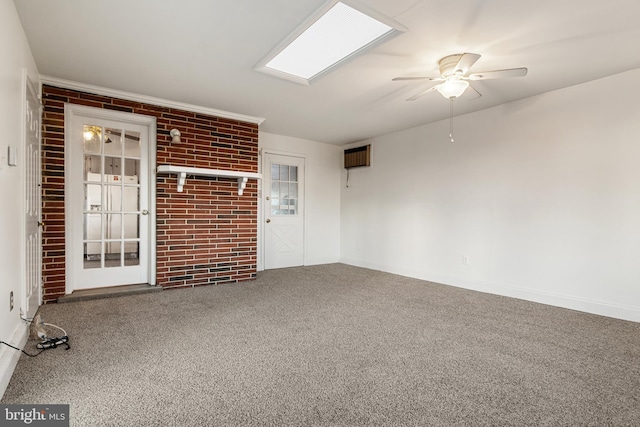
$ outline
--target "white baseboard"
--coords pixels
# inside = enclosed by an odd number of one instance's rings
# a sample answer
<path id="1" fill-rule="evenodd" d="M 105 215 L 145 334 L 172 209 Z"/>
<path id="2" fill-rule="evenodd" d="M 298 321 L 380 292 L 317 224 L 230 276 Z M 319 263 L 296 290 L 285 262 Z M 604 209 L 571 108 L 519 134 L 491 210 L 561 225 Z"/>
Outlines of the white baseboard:
<path id="1" fill-rule="evenodd" d="M 427 280 L 467 289 L 535 302 L 558 307 L 635 322 L 640 322 L 640 308 L 616 304 L 604 301 L 599 301 L 573 296 L 532 289 L 498 284 L 489 282 L 471 281 L 458 278 L 440 278 L 434 277 Z"/>
<path id="2" fill-rule="evenodd" d="M 338 263 L 340 262 L 338 258 L 336 257 L 324 257 L 320 258 L 316 258 L 306 259 L 304 263 L 304 266 L 322 265 L 327 264 L 333 264 Z"/>
<path id="3" fill-rule="evenodd" d="M 526 288 L 489 282 L 475 281 L 457 277 L 421 272 L 396 266 L 374 264 L 354 259 L 342 258 L 341 263 L 372 269 L 456 287 L 525 300 L 563 308 L 635 322 L 640 322 L 640 307 L 627 306 L 601 301 Z"/>
<path id="4" fill-rule="evenodd" d="M 0 399 L 3 396 L 9 383 L 19 359 L 21 355 L 21 352 L 5 345 L 1 345 L 0 352 Z M 29 328 L 25 322 L 20 322 L 17 326 L 11 338 L 8 342 L 10 344 L 21 349 L 23 348 L 27 341 Z"/>

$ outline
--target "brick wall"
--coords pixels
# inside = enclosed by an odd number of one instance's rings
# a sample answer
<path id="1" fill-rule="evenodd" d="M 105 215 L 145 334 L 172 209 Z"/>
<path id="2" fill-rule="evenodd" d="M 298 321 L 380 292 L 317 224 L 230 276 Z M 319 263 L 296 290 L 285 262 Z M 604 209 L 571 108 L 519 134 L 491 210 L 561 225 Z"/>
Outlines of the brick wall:
<path id="1" fill-rule="evenodd" d="M 43 210 L 44 229 L 43 234 L 43 298 L 45 303 L 54 301 L 65 292 L 64 136 L 64 103 L 70 103 L 153 116 L 157 118 L 157 164 L 165 164 L 253 172 L 258 172 L 258 125 L 207 115 L 43 85 L 43 138 L 42 142 Z M 242 196 L 237 195 L 237 179 L 221 178 L 188 178 L 182 193 L 177 193 L 175 175 L 158 175 L 157 180 L 156 200 L 157 206 L 157 284 L 166 287 L 194 286 L 206 284 L 235 282 L 255 278 L 257 263 L 257 199 L 258 185 L 255 179 L 249 180 Z M 173 127 L 181 131 L 181 145 L 171 144 L 169 133 Z"/>

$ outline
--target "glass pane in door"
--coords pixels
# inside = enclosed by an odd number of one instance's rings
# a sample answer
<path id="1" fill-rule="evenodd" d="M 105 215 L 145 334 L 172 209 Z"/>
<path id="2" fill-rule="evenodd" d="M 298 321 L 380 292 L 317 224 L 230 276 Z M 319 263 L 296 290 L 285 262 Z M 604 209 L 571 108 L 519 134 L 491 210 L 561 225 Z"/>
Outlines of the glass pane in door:
<path id="1" fill-rule="evenodd" d="M 83 132 L 83 149 L 84 153 L 100 153 L 101 149 L 102 127 L 98 126 L 88 125 L 84 125 Z"/>
<path id="2" fill-rule="evenodd" d="M 123 131 L 117 129 L 105 128 L 105 137 L 104 150 L 105 154 L 114 155 L 121 155 L 122 153 L 123 145 L 121 136 Z"/>
<path id="3" fill-rule="evenodd" d="M 140 233 L 139 224 L 140 214 L 124 214 L 123 218 L 124 246 L 124 261 L 125 265 L 139 265 L 139 243 Z"/>
<path id="4" fill-rule="evenodd" d="M 125 152 L 124 153 L 125 157 L 141 158 L 140 136 L 140 132 L 126 131 L 125 135 L 124 144 L 124 148 Z"/>
<path id="5" fill-rule="evenodd" d="M 139 186 L 124 186 L 123 189 L 123 210 L 127 212 L 135 212 L 139 211 Z"/>
<path id="6" fill-rule="evenodd" d="M 132 239 L 139 239 L 139 214 L 124 214 L 124 238 L 129 240 Z"/>
<path id="7" fill-rule="evenodd" d="M 298 202 L 297 204 L 298 195 L 297 166 L 272 164 L 271 169 L 272 176 L 271 179 L 271 215 L 297 215 L 298 209 Z"/>
<path id="8" fill-rule="evenodd" d="M 114 267 L 122 267 L 122 241 L 109 241 L 105 243 L 106 248 L 105 255 L 105 267 L 109 268 Z"/>
<path id="9" fill-rule="evenodd" d="M 122 236 L 122 215 L 109 213 L 110 214 L 105 214 L 105 238 L 110 240 L 115 239 L 120 239 Z"/>
<path id="10" fill-rule="evenodd" d="M 101 162 L 102 158 L 98 155 L 84 155 L 84 180 L 87 181 L 100 182 L 101 178 Z"/>
<path id="11" fill-rule="evenodd" d="M 139 174 L 140 160 L 136 159 L 125 159 L 125 167 L 124 171 L 125 181 L 128 183 L 139 183 Z"/>
<path id="12" fill-rule="evenodd" d="M 125 240 L 124 247 L 124 262 L 126 266 L 135 266 L 139 265 L 139 242 L 126 242 Z"/>
<path id="13" fill-rule="evenodd" d="M 105 157 L 105 162 L 104 166 L 105 172 L 105 180 L 111 182 L 120 181 L 120 177 L 122 172 L 121 168 L 122 160 L 120 157 Z"/>
<path id="14" fill-rule="evenodd" d="M 91 240 L 100 241 L 102 237 L 101 234 L 101 220 L 102 218 L 100 214 L 84 214 L 84 240 Z"/>
<path id="15" fill-rule="evenodd" d="M 101 191 L 101 185 L 97 184 L 85 184 L 84 186 L 85 194 L 84 192 L 85 206 L 85 211 L 100 211 L 102 206 Z"/>
<path id="16" fill-rule="evenodd" d="M 122 187 L 119 185 L 104 185 L 104 189 L 105 195 L 104 194 L 105 206 L 106 211 L 116 212 L 121 210 L 122 206 Z"/>
<path id="17" fill-rule="evenodd" d="M 101 254 L 102 252 L 101 247 L 101 243 L 97 242 L 91 243 L 84 243 L 84 255 L 85 259 L 84 264 L 84 268 L 101 268 Z"/>

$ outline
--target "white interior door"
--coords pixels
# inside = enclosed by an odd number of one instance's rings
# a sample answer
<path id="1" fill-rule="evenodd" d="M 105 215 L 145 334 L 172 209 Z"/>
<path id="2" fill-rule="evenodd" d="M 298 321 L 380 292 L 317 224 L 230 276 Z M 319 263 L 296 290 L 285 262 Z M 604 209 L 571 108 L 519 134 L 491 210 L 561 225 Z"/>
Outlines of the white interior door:
<path id="1" fill-rule="evenodd" d="M 302 266 L 304 262 L 304 172 L 305 162 L 304 158 L 266 153 L 263 160 L 265 209 L 264 240 L 264 269 L 271 269 L 298 266 Z"/>
<path id="2" fill-rule="evenodd" d="M 41 126 L 41 116 L 42 108 L 34 85 L 26 76 L 25 72 L 26 99 L 25 124 L 25 205 L 25 276 L 22 306 L 23 316 L 27 318 L 32 318 L 40 305 L 42 296 L 41 278 L 42 270 L 41 216 L 41 150 L 40 146 Z"/>
<path id="3" fill-rule="evenodd" d="M 66 170 L 67 189 L 66 204 L 68 236 L 67 247 L 67 263 L 71 274 L 72 290 L 145 283 L 149 283 L 149 240 L 150 216 L 148 158 L 149 126 L 141 124 L 102 118 L 91 115 L 73 114 L 68 120 L 66 151 L 69 155 Z"/>

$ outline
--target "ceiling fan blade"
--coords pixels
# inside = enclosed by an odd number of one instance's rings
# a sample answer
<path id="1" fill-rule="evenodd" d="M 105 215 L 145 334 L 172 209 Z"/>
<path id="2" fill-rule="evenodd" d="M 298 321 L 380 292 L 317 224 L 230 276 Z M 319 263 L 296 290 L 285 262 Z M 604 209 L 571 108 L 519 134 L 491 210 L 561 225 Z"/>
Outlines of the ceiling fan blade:
<path id="1" fill-rule="evenodd" d="M 441 85 L 437 85 L 432 87 L 431 87 L 422 91 L 411 97 L 406 100 L 408 101 L 413 101 L 427 94 L 427 93 L 435 91 Z"/>
<path id="2" fill-rule="evenodd" d="M 465 91 L 462 96 L 464 98 L 469 101 L 471 101 L 477 99 L 483 95 L 472 86 L 470 84 L 469 87 Z"/>
<path id="3" fill-rule="evenodd" d="M 454 69 L 454 74 L 465 75 L 469 70 L 482 55 L 471 53 L 464 53 L 456 65 Z"/>
<path id="4" fill-rule="evenodd" d="M 439 81 L 443 81 L 442 77 L 433 77 L 420 76 L 416 77 L 396 77 L 391 80 L 394 81 L 407 81 L 420 80 Z"/>
<path id="5" fill-rule="evenodd" d="M 500 78 L 519 77 L 524 76 L 528 73 L 528 69 L 524 67 L 520 68 L 517 68 L 501 70 L 496 70 L 484 72 L 474 73 L 467 77 L 471 80 L 480 80 Z"/>

